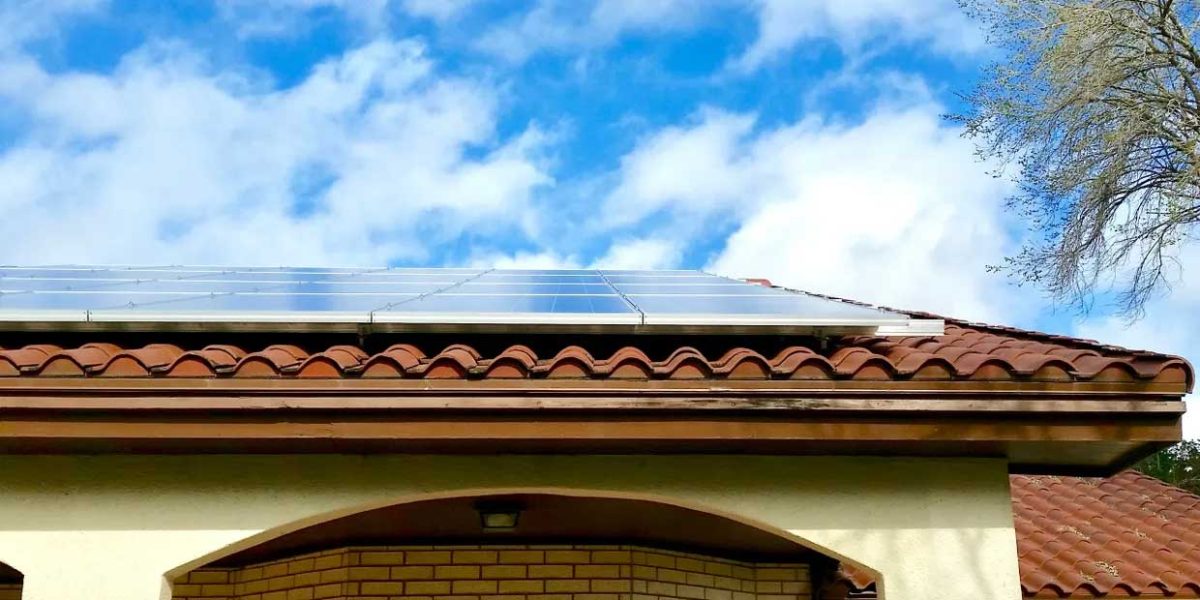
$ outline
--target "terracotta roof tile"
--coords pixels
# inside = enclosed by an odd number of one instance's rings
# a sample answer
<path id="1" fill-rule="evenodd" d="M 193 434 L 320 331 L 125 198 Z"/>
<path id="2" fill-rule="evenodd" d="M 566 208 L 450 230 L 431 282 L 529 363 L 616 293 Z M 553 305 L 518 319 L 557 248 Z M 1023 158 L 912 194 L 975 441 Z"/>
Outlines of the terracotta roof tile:
<path id="1" fill-rule="evenodd" d="M 1182 358 L 1095 344 L 1084 340 L 948 320 L 943 336 L 890 337 L 846 336 L 819 343 L 814 339 L 796 338 L 807 345 L 790 346 L 769 356 L 752 347 L 723 348 L 718 355 L 708 355 L 696 348 L 680 344 L 664 356 L 650 356 L 642 347 L 628 346 L 602 356 L 583 346 L 568 346 L 540 354 L 528 346 L 514 345 L 487 357 L 468 343 L 454 343 L 441 348 L 424 348 L 401 342 L 373 354 L 353 344 L 304 349 L 295 345 L 275 344 L 262 347 L 207 345 L 196 349 L 161 343 L 126 348 L 107 343 L 86 343 L 69 349 L 43 343 L 0 349 L 0 377 L 34 376 L 308 378 L 504 378 L 725 379 L 969 380 L 1141 382 L 1175 385 L 1181 394 L 1192 387 L 1193 370 Z"/>
<path id="2" fill-rule="evenodd" d="M 1010 476 L 1022 590 L 1026 597 L 1083 598 L 1110 598 L 1148 595 L 1175 598 L 1200 598 L 1200 497 L 1133 471 L 1126 471 L 1107 479 L 1049 476 Z M 840 581 L 858 593 L 874 589 L 872 575 L 848 566 L 839 573 Z"/>

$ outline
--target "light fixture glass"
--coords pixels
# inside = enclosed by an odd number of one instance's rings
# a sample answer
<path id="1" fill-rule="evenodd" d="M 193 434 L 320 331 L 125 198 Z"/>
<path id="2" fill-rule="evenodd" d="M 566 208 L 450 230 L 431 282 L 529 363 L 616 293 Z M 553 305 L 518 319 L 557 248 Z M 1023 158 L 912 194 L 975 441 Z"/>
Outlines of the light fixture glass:
<path id="1" fill-rule="evenodd" d="M 509 502 L 487 501 L 481 501 L 475 504 L 475 509 L 479 514 L 481 526 L 484 532 L 499 532 L 512 531 L 517 528 L 522 508 L 519 504 Z"/>

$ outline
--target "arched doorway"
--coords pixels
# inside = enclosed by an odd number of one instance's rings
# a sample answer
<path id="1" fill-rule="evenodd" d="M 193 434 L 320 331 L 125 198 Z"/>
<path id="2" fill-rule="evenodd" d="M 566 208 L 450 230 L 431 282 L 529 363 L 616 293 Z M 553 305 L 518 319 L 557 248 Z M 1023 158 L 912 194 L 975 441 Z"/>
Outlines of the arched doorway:
<path id="1" fill-rule="evenodd" d="M 173 597 L 178 600 L 318 600 L 330 598 L 417 600 L 809 600 L 820 597 L 820 587 L 837 568 L 838 560 L 780 532 L 774 532 L 701 510 L 641 499 L 538 493 L 512 493 L 431 499 L 370 509 L 285 533 L 215 560 L 173 578 Z"/>

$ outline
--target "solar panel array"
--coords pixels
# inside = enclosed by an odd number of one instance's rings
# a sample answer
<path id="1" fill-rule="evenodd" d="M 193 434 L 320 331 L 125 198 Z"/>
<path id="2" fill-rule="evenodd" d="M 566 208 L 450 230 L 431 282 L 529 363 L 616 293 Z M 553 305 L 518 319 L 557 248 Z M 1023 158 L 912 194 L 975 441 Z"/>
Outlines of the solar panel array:
<path id="1" fill-rule="evenodd" d="M 52 267 L 0 267 L 0 322 L 193 323 L 277 323 L 543 325 L 722 327 L 876 327 L 881 333 L 940 330 L 940 322 L 913 320 L 907 315 L 744 282 L 697 271 L 456 269 L 450 268 L 277 268 L 56 266 Z"/>

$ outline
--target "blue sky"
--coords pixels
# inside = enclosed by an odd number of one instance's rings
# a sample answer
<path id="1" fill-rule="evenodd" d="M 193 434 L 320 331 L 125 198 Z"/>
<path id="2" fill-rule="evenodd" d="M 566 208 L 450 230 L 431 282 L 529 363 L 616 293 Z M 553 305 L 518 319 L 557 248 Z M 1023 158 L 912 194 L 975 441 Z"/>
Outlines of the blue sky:
<path id="1" fill-rule="evenodd" d="M 1131 326 L 1102 308 L 1084 318 L 985 270 L 1019 245 L 1022 228 L 1003 208 L 1012 184 L 975 159 L 971 142 L 941 115 L 961 109 L 958 99 L 995 55 L 976 26 L 960 14 L 953 0 L 534 0 L 527 2 L 491 0 L 8 0 L 0 9 L 0 209 L 0 263 L 598 266 L 634 268 L 700 268 L 889 305 L 1090 337 L 1113 343 L 1200 356 L 1191 334 L 1200 323 L 1200 279 L 1181 274 L 1173 294 L 1154 300 L 1145 319 Z M 1200 438 L 1200 423 L 1192 420 L 1187 434 Z"/>

